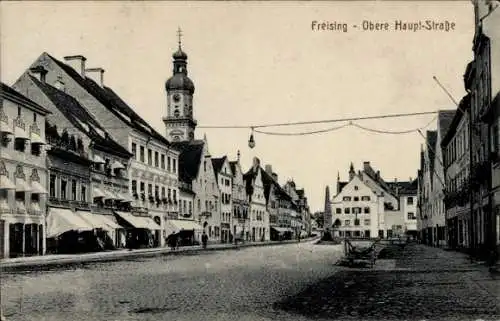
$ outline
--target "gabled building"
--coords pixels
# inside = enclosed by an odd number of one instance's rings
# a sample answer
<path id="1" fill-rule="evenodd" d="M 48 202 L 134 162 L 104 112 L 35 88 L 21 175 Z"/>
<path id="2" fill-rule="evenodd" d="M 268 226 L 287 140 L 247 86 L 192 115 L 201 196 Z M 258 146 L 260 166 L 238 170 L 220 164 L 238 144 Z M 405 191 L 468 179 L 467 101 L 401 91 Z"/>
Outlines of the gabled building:
<path id="1" fill-rule="evenodd" d="M 104 243 L 111 243 L 110 247 L 119 247 L 125 244 L 126 236 L 122 227 L 117 224 L 114 212 L 130 212 L 132 199 L 129 195 L 129 169 L 130 159 L 133 155 L 126 149 L 115 141 L 93 116 L 75 99 L 66 93 L 64 83 L 58 79 L 53 87 L 46 83 L 46 70 L 40 66 L 24 74 L 16 83 L 17 90 L 26 90 L 32 99 L 46 106 L 52 113 L 47 119 L 52 150 L 49 154 L 49 181 L 50 193 L 48 219 L 53 225 L 48 225 L 47 234 L 48 239 L 58 238 L 72 230 L 84 230 L 78 223 L 81 218 L 99 231 L 97 233 Z M 60 224 L 69 217 L 73 218 L 72 222 L 77 225 Z M 65 156 L 72 160 L 75 166 L 70 168 Z M 83 167 L 90 160 L 88 168 Z M 90 173 L 89 182 L 86 173 Z M 63 225 L 67 230 L 61 230 Z"/>
<path id="2" fill-rule="evenodd" d="M 283 190 L 290 196 L 291 200 L 290 215 L 291 213 L 291 228 L 293 231 L 293 237 L 300 237 L 303 227 L 301 208 L 299 207 L 299 203 L 300 199 L 296 189 L 296 185 L 293 180 L 289 180 L 283 185 Z"/>
<path id="3" fill-rule="evenodd" d="M 231 161 L 230 164 L 233 177 L 232 180 L 232 188 L 233 220 L 232 218 L 233 226 L 233 234 L 237 240 L 241 240 L 248 241 L 250 236 L 249 213 L 249 203 L 245 188 L 246 186 L 243 177 L 240 161 L 240 152 L 238 151 L 236 161 Z"/>
<path id="4" fill-rule="evenodd" d="M 398 199 L 399 210 L 401 213 L 403 218 L 404 224 L 404 234 L 410 236 L 416 239 L 417 235 L 417 209 L 418 183 L 418 179 L 413 179 L 411 178 L 407 181 L 400 181 L 388 182 L 389 187 L 391 188 Z"/>
<path id="5" fill-rule="evenodd" d="M 421 241 L 425 244 L 436 246 L 446 246 L 446 228 L 444 198 L 445 180 L 443 162 L 443 155 L 441 147 L 441 140 L 446 134 L 454 116 L 455 110 L 441 110 L 438 112 L 437 127 L 437 131 L 427 131 L 426 142 L 426 146 L 423 152 L 423 168 L 420 169 L 422 173 L 422 180 L 421 189 L 422 197 L 419 197 L 420 214 L 416 220 L 422 220 L 421 227 Z"/>
<path id="6" fill-rule="evenodd" d="M 265 241 L 270 239 L 269 222 L 269 216 L 266 209 L 266 202 L 262 177 L 263 170 L 260 166 L 260 160 L 255 157 L 253 161 L 253 166 L 243 176 L 246 192 L 249 199 L 250 207 L 249 211 L 250 239 L 252 241 Z"/>
<path id="7" fill-rule="evenodd" d="M 146 223 L 154 234 L 154 239 L 159 240 L 158 244 L 164 244 L 165 230 L 165 220 L 170 216 L 176 217 L 178 212 L 178 152 L 172 149 L 168 141 L 158 133 L 110 88 L 105 85 L 102 68 L 87 68 L 87 59 L 81 55 L 69 56 L 64 57 L 65 63 L 44 52 L 35 61 L 25 73 L 29 73 L 30 68 L 44 67 L 47 71 L 45 82 L 53 87 L 59 82 L 64 83 L 65 93 L 74 98 L 92 114 L 107 131 L 112 138 L 134 155 L 130 164 L 129 187 L 129 197 L 134 197 L 131 206 L 133 217 L 124 213 L 122 219 L 132 227 L 138 228 Z M 163 202 L 162 198 L 163 190 L 171 190 L 171 202 Z M 165 200 L 169 199 L 165 191 Z M 142 218 L 136 220 L 133 216 Z"/>
<path id="8" fill-rule="evenodd" d="M 447 246 L 453 249 L 468 249 L 470 242 L 470 206 L 471 192 L 470 171 L 469 119 L 470 107 L 470 95 L 468 94 L 462 99 L 446 134 L 441 141 L 441 148 L 443 152 L 444 159 L 445 189 L 445 196 L 444 201 L 446 214 L 445 214 L 447 230 Z"/>
<path id="9" fill-rule="evenodd" d="M 50 115 L 50 111 L 30 99 L 21 93 L 2 83 L 1 82 L 0 99 L 0 222 L 0 258 L 45 254 L 46 246 L 45 240 L 46 230 L 45 218 L 47 205 L 47 192 L 46 188 L 47 176 L 45 141 L 45 118 Z"/>
<path id="10" fill-rule="evenodd" d="M 216 180 L 218 185 L 220 203 L 221 239 L 221 243 L 231 243 L 235 235 L 234 230 L 231 228 L 232 224 L 232 213 L 233 209 L 232 192 L 232 173 L 230 164 L 226 155 L 220 158 L 211 158 Z"/>

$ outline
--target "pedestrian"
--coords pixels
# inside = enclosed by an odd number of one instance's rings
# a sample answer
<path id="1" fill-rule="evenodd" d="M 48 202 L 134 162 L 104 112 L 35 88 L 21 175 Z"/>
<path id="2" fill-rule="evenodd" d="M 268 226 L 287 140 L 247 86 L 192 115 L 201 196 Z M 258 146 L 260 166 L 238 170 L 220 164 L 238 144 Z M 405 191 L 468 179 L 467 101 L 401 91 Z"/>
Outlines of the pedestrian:
<path id="1" fill-rule="evenodd" d="M 208 237 L 206 233 L 205 232 L 204 230 L 202 236 L 202 241 L 203 249 L 206 249 L 207 247 Z"/>

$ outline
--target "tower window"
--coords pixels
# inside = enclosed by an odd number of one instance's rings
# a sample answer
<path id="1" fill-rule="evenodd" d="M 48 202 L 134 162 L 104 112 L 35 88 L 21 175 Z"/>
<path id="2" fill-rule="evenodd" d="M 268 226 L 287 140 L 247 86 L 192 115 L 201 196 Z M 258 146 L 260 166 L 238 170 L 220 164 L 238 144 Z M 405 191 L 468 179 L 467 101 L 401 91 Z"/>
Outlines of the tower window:
<path id="1" fill-rule="evenodd" d="M 180 113 L 178 109 L 177 108 L 174 112 L 174 116 L 177 117 L 181 116 L 180 115 Z"/>

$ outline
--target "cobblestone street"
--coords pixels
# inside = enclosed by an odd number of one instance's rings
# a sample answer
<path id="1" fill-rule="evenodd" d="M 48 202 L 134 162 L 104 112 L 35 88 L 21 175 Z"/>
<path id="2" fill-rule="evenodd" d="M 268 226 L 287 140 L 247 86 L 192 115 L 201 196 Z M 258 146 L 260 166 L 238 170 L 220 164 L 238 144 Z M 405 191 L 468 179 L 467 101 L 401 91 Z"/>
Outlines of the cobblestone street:
<path id="1" fill-rule="evenodd" d="M 272 310 L 273 303 L 301 290 L 311 283 L 331 275 L 338 267 L 334 266 L 342 247 L 320 246 L 309 243 L 301 243 L 227 251 L 218 251 L 186 256 L 170 256 L 123 261 L 82 265 L 60 270 L 2 275 L 2 304 L 7 320 L 197 320 L 305 320 L 305 317 Z"/>
<path id="2" fill-rule="evenodd" d="M 275 304 L 275 307 L 316 318 L 348 320 L 370 319 L 375 320 L 480 320 L 500 320 L 500 294 L 499 290 L 500 280 L 491 275 L 481 266 L 470 264 L 464 255 L 419 245 L 409 245 L 403 251 L 399 250 L 381 253 L 384 259 L 378 261 L 373 271 L 364 269 L 346 269 L 279 303 Z"/>

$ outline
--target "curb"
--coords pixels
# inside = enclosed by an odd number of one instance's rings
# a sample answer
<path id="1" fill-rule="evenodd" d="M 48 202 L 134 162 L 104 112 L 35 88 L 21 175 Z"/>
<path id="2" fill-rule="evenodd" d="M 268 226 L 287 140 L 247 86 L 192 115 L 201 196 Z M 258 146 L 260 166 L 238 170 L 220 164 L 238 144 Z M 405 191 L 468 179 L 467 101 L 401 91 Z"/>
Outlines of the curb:
<path id="1" fill-rule="evenodd" d="M 232 244 L 227 246 L 200 248 L 187 248 L 174 251 L 169 248 L 161 248 L 137 252 L 132 251 L 115 253 L 111 252 L 106 252 L 110 254 L 103 255 L 95 254 L 97 256 L 79 257 L 68 257 L 64 258 L 44 259 L 42 255 L 39 261 L 11 262 L 0 263 L 0 271 L 5 272 L 11 272 L 27 270 L 31 268 L 36 268 L 40 269 L 63 265 L 69 266 L 100 262 L 114 262 L 129 259 L 145 257 L 168 256 L 175 255 L 198 254 L 205 252 L 236 250 L 244 248 L 282 245 L 295 244 L 312 241 L 317 238 L 304 239 L 299 242 L 295 240 L 291 241 L 276 242 L 270 243 L 245 243 L 236 245 Z"/>

